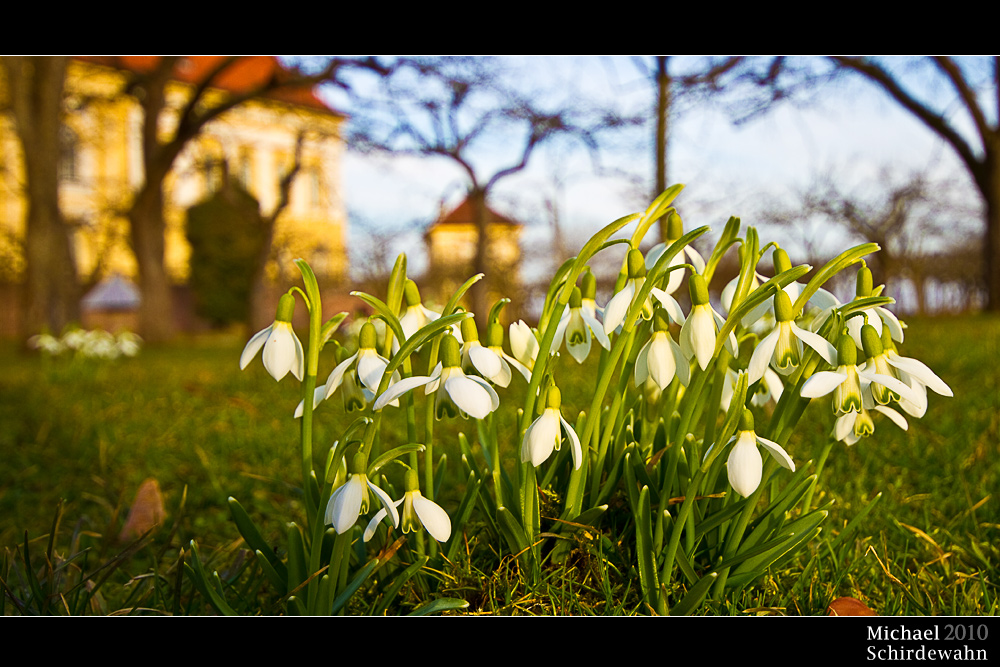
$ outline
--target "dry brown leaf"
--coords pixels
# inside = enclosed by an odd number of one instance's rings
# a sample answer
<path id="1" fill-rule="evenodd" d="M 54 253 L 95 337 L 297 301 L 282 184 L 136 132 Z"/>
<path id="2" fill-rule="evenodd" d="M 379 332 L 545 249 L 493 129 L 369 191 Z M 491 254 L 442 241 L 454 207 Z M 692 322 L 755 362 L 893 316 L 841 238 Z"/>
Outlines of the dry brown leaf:
<path id="1" fill-rule="evenodd" d="M 831 616 L 876 616 L 877 614 L 856 598 L 846 596 L 835 599 L 827 608 L 827 614 Z"/>
<path id="2" fill-rule="evenodd" d="M 157 480 L 153 478 L 148 478 L 141 484 L 131 508 L 128 517 L 119 537 L 122 542 L 131 541 L 139 537 L 162 522 L 166 515 L 161 491 Z"/>

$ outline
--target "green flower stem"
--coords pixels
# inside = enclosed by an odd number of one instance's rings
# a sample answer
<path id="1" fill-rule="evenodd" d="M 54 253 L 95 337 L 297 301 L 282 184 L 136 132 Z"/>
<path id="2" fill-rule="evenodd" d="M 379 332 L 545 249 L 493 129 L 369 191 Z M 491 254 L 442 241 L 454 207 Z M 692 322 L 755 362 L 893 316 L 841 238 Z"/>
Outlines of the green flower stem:
<path id="1" fill-rule="evenodd" d="M 702 469 L 698 468 L 688 487 L 691 492 L 686 494 L 676 520 L 673 524 L 659 579 L 662 584 L 668 587 L 671 580 L 674 563 L 682 532 L 683 532 L 694 507 L 695 493 L 693 492 L 700 484 L 703 474 Z"/>
<path id="2" fill-rule="evenodd" d="M 306 363 L 306 374 L 303 386 L 303 412 L 301 426 L 301 465 L 303 481 L 303 491 L 306 497 L 307 525 L 311 526 L 318 522 L 319 498 L 313 496 L 313 488 L 312 479 L 314 471 L 313 452 L 313 420 L 314 402 L 313 398 L 317 380 L 319 352 L 321 345 L 322 312 L 318 302 L 309 310 L 309 339 Z"/>
<path id="3" fill-rule="evenodd" d="M 619 360 L 630 351 L 634 334 L 634 330 L 629 330 L 628 335 L 619 336 L 615 341 L 608 357 L 608 364 L 599 375 L 597 387 L 592 401 L 584 432 L 581 436 L 581 445 L 589 443 L 592 438 L 596 439 L 599 432 L 597 428 L 601 415 L 601 406 Z M 607 450 L 607 439 L 603 439 L 598 443 L 597 462 L 592 472 L 591 485 L 591 498 L 597 498 Z M 607 424 L 614 424 L 614 416 L 609 415 Z M 605 426 L 606 433 L 609 427 Z"/>

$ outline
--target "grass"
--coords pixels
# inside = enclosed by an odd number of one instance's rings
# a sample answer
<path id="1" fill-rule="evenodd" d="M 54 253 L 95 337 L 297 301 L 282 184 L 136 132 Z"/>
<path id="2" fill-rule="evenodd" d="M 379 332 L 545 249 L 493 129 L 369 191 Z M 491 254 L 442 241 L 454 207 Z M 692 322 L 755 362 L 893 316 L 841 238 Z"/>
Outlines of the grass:
<path id="1" fill-rule="evenodd" d="M 68 362 L 21 355 L 11 343 L 0 348 L 0 455 L 0 577 L 20 601 L 35 584 L 35 608 L 21 611 L 8 595 L 0 595 L 3 613 L 212 613 L 204 600 L 179 573 L 183 549 L 195 538 L 208 571 L 219 570 L 242 613 L 279 613 L 283 607 L 246 552 L 225 506 L 228 495 L 238 497 L 272 544 L 282 544 L 286 520 L 301 520 L 297 428 L 291 417 L 297 398 L 292 382 L 275 383 L 258 363 L 241 373 L 237 365 L 243 340 L 218 336 L 145 351 L 137 358 L 110 363 Z M 923 360 L 953 387 L 955 399 L 931 395 L 928 414 L 904 432 L 880 420 L 875 435 L 849 448 L 837 443 L 826 462 L 815 502 L 835 501 L 820 538 L 796 558 L 773 569 L 757 585 L 704 605 L 705 614 L 822 614 L 833 598 L 852 595 L 883 615 L 995 614 L 998 610 L 998 511 L 1000 420 L 1000 318 L 973 316 L 911 322 L 902 354 Z M 575 532 L 567 561 L 545 567 L 538 585 L 527 586 L 517 563 L 474 514 L 456 559 L 430 574 L 436 594 L 409 583 L 394 596 L 387 613 L 409 613 L 435 597 L 463 598 L 470 604 L 461 614 L 645 614 L 634 563 L 626 545 L 616 542 L 615 522 L 628 520 L 626 507 L 614 500 L 600 531 Z M 151 476 L 163 489 L 168 516 L 164 525 L 139 545 L 120 544 L 118 536 L 137 488 Z M 439 424 L 435 449 L 450 459 L 440 502 L 450 511 L 456 508 L 464 481 L 456 432 L 474 433 L 472 422 Z M 833 423 L 826 400 L 811 404 L 788 452 L 803 465 L 820 450 Z M 350 613 L 377 613 L 396 566 L 393 561 L 347 607 Z M 317 461 L 334 440 L 343 413 L 338 401 L 329 401 L 316 414 Z M 564 366 L 564 404 L 576 410 L 586 405 L 586 371 Z M 516 455 L 513 407 L 497 416 L 509 444 L 504 456 Z M 850 539 L 837 539 L 846 526 L 878 497 Z M 322 359 L 321 376 L 332 368 L 332 360 Z M 23 565 L 26 538 L 32 567 Z M 53 516 L 62 507 L 55 539 Z M 409 558 L 405 544 L 396 560 Z"/>

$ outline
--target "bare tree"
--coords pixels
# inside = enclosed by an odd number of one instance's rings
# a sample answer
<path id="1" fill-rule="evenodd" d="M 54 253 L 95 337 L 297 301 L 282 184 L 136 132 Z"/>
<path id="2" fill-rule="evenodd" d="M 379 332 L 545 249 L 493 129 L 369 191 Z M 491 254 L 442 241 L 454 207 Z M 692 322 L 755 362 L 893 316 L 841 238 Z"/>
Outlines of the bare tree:
<path id="1" fill-rule="evenodd" d="M 306 89 L 333 76 L 340 62 L 331 60 L 324 70 L 307 76 L 275 66 L 264 78 L 242 91 L 220 96 L 214 92 L 221 78 L 242 65 L 242 57 L 218 58 L 192 82 L 189 93 L 179 108 L 172 106 L 167 94 L 170 83 L 180 78 L 181 57 L 160 57 L 151 66 L 141 69 L 129 66 L 118 58 L 110 58 L 106 64 L 119 68 L 126 76 L 123 93 L 135 97 L 142 110 L 142 163 L 143 179 L 134 194 L 127 214 L 130 224 L 130 239 L 139 269 L 139 282 L 143 297 L 140 313 L 140 325 L 147 340 L 168 340 L 175 332 L 170 285 L 164 262 L 164 235 L 166 228 L 164 217 L 164 183 L 180 154 L 208 123 L 241 104 L 279 90 Z M 165 134 L 164 127 L 174 128 Z"/>
<path id="2" fill-rule="evenodd" d="M 7 56 L 0 59 L 7 83 L 8 101 L 22 149 L 27 205 L 25 240 L 26 285 L 22 307 L 22 329 L 25 336 L 47 329 L 58 332 L 68 324 L 79 319 L 79 303 L 80 293 L 69 227 L 65 223 L 59 207 L 58 190 L 63 91 L 68 58 Z"/>
<path id="3" fill-rule="evenodd" d="M 914 62 L 891 62 L 859 57 L 832 57 L 833 62 L 844 71 L 854 72 L 882 90 L 950 146 L 968 170 L 985 203 L 985 232 L 982 246 L 987 290 L 987 310 L 1000 313 L 1000 127 L 997 115 L 1000 110 L 1000 56 L 955 60 L 948 57 L 933 57 Z M 952 91 L 950 95 L 932 94 L 927 85 L 927 75 L 937 75 L 945 81 Z M 967 120 L 971 122 L 972 131 L 963 130 Z M 956 106 L 961 113 L 955 113 Z"/>
<path id="4" fill-rule="evenodd" d="M 877 178 L 860 181 L 830 172 L 816 177 L 808 188 L 798 194 L 794 206 L 773 208 L 762 216 L 766 222 L 802 232 L 798 235 L 812 255 L 809 260 L 815 263 L 823 261 L 821 248 L 811 243 L 810 235 L 845 232 L 856 242 L 876 242 L 882 249 L 868 260 L 876 281 L 887 284 L 892 292 L 899 293 L 900 281 L 911 280 L 916 295 L 918 312 L 925 312 L 925 288 L 927 279 L 940 277 L 933 258 L 952 253 L 974 227 L 975 213 L 958 202 L 950 201 L 947 195 L 957 189 L 954 183 L 931 180 L 923 170 L 903 175 L 884 167 Z"/>
<path id="5" fill-rule="evenodd" d="M 380 76 L 378 97 L 355 96 L 354 123 L 348 140 L 355 149 L 447 159 L 460 168 L 465 177 L 477 228 L 477 240 L 472 272 L 488 274 L 487 200 L 499 182 L 524 170 L 538 148 L 564 138 L 580 142 L 596 161 L 601 133 L 630 123 L 612 112 L 586 108 L 578 102 L 545 103 L 529 97 L 508 84 L 499 73 L 504 64 L 496 59 L 447 57 L 443 58 L 402 58 L 385 62 L 370 61 L 367 70 Z M 482 281 L 471 290 L 475 312 L 487 312 L 488 282 Z M 482 165 L 483 147 L 504 155 L 502 166 Z"/>

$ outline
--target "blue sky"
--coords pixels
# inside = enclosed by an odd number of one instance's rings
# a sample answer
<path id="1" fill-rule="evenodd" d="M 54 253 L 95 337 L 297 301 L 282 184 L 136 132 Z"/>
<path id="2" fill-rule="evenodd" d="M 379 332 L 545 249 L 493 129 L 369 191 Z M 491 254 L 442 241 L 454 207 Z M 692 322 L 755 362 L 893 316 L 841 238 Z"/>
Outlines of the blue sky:
<path id="1" fill-rule="evenodd" d="M 967 184 L 967 176 L 950 149 L 919 122 L 879 91 L 855 79 L 820 89 L 811 103 L 802 107 L 786 103 L 752 121 L 736 126 L 725 113 L 708 105 L 689 106 L 673 119 L 669 160 L 669 181 L 687 184 L 676 204 L 689 227 L 705 224 L 720 228 L 730 214 L 742 217 L 745 224 L 753 224 L 761 209 L 776 201 L 788 202 L 820 172 L 834 170 L 843 179 L 860 183 L 888 165 L 903 172 L 930 166 L 934 174 L 955 176 Z M 534 244 L 550 238 L 546 201 L 556 203 L 566 235 L 580 244 L 596 229 L 647 204 L 653 180 L 653 122 L 619 136 L 614 148 L 602 152 L 602 163 L 612 174 L 595 175 L 589 157 L 582 151 L 557 161 L 549 151 L 536 152 L 527 170 L 501 183 L 490 205 L 527 223 L 525 235 Z M 356 248 L 361 241 L 357 233 L 364 225 L 399 230 L 400 248 L 419 247 L 419 231 L 434 218 L 442 203 L 447 207 L 460 202 L 467 183 L 460 170 L 446 159 L 381 157 L 349 153 L 344 163 L 344 185 L 352 220 L 357 223 L 352 240 Z M 653 111 L 654 90 L 628 57 L 547 57 L 506 59 L 504 63 L 519 72 L 517 81 L 539 95 L 564 96 L 607 104 L 613 101 L 630 112 Z M 478 157 L 482 164 L 500 164 L 502 146 L 485 147 Z M 954 94 L 945 88 L 927 89 L 944 101 Z M 334 102 L 346 106 L 342 97 L 332 96 Z M 419 252 L 411 251 L 412 259 L 419 263 Z"/>

